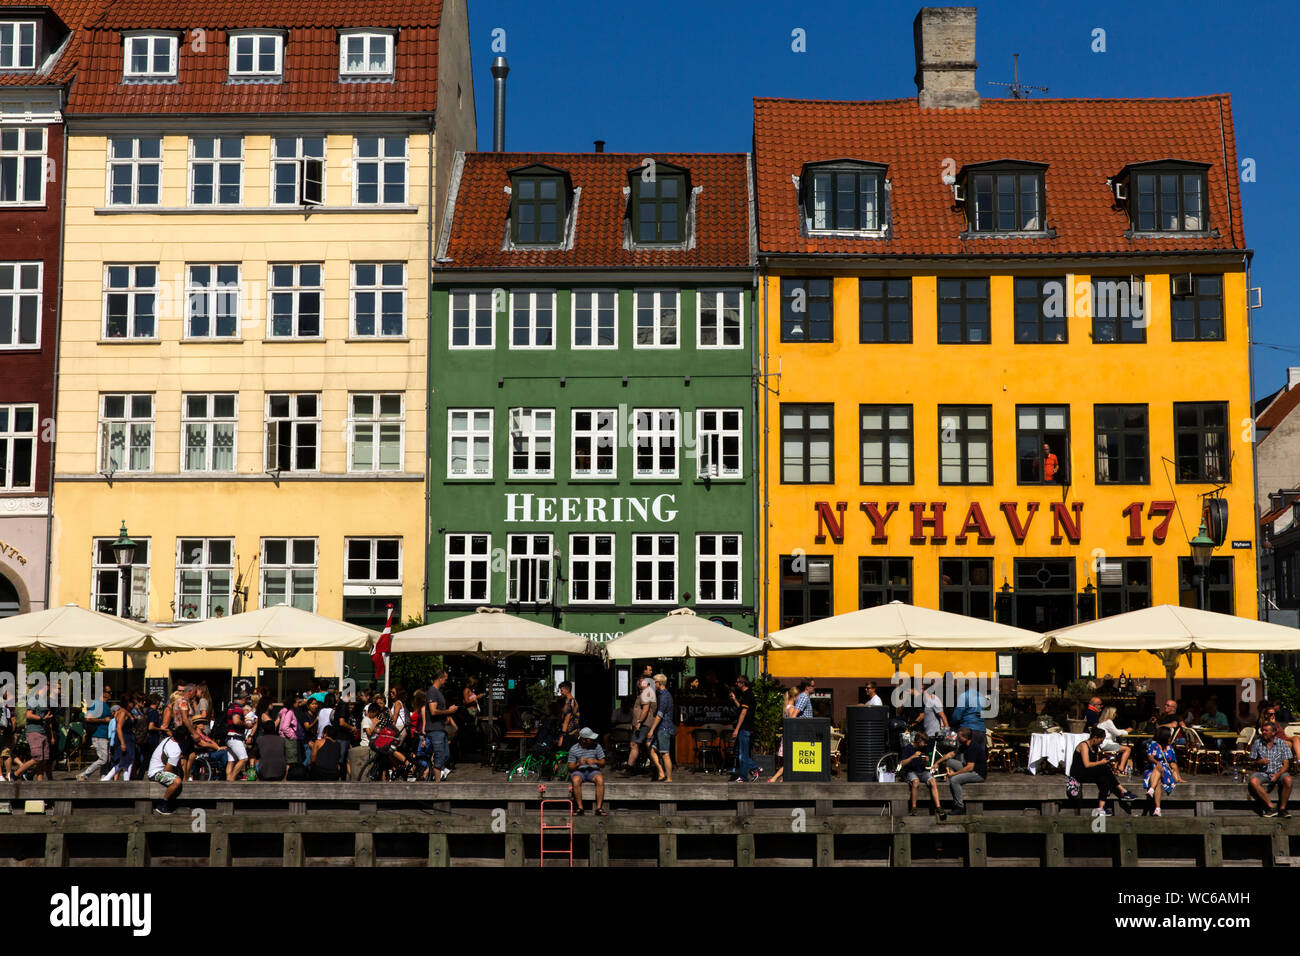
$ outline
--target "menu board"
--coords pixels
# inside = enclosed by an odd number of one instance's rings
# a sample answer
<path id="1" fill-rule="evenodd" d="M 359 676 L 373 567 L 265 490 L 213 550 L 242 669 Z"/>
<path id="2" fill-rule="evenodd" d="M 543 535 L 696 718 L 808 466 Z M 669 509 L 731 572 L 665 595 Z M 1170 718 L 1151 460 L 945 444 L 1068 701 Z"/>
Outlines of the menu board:
<path id="1" fill-rule="evenodd" d="M 157 694 L 165 704 L 168 697 L 168 682 L 167 678 L 161 677 L 148 677 L 145 681 L 145 688 L 146 696 Z"/>
<path id="2" fill-rule="evenodd" d="M 487 676 L 490 697 L 496 703 L 505 704 L 507 697 L 507 660 L 499 657 L 496 661 L 496 669 Z M 498 713 L 503 708 L 497 708 Z"/>

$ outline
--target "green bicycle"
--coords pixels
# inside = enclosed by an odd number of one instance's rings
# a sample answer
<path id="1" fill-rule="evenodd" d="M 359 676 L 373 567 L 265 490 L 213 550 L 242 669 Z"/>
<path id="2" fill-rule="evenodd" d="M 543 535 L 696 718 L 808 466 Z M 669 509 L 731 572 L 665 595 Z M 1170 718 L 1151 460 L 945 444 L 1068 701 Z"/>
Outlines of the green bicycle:
<path id="1" fill-rule="evenodd" d="M 507 775 L 508 782 L 532 782 L 567 777 L 568 750 L 553 751 L 548 747 L 539 751 L 528 754 L 514 763 L 510 768 Z"/>

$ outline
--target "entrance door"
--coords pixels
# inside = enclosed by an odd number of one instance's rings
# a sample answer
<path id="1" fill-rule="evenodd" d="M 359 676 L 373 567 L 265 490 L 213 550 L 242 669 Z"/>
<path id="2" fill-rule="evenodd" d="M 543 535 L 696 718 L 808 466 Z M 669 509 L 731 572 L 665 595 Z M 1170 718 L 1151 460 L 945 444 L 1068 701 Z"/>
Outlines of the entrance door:
<path id="1" fill-rule="evenodd" d="M 1076 596 L 1074 584 L 1074 561 L 1070 559 L 1016 559 L 1014 566 L 1015 586 L 1013 595 L 1014 625 L 1042 633 L 1076 623 Z M 1024 684 L 1053 684 L 1062 687 L 1077 676 L 1077 656 L 1073 653 L 1027 654 L 1017 656 L 1017 680 Z"/>

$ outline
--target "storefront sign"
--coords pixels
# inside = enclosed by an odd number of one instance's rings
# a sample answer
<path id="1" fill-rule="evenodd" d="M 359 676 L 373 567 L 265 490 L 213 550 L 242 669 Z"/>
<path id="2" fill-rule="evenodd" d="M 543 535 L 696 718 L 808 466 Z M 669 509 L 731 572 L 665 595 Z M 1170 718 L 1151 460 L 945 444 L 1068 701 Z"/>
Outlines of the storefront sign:
<path id="1" fill-rule="evenodd" d="M 678 515 L 673 494 L 661 494 L 655 497 L 550 497 L 524 493 L 506 493 L 506 523 L 561 523 L 611 524 L 641 522 L 672 523 Z"/>
<path id="2" fill-rule="evenodd" d="M 1238 540 L 1234 539 L 1231 544 L 1232 549 L 1250 549 L 1253 543 L 1249 540 Z"/>
<path id="3" fill-rule="evenodd" d="M 603 644 L 623 635 L 624 631 L 616 632 L 576 632 L 578 635 L 596 643 Z"/>
<path id="4" fill-rule="evenodd" d="M 7 558 L 11 558 L 23 565 L 27 565 L 27 558 L 15 548 L 0 540 L 0 556 Z"/>

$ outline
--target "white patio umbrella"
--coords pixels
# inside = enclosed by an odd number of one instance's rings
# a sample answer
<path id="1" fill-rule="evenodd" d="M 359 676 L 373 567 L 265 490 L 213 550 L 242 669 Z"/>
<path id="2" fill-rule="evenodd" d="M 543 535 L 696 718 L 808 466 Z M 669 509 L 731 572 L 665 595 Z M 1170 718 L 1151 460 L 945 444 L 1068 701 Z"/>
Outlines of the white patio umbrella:
<path id="1" fill-rule="evenodd" d="M 762 639 L 698 616 L 690 608 L 677 608 L 658 620 L 626 633 L 604 645 L 606 659 L 731 657 L 746 656 L 760 653 L 763 647 Z"/>
<path id="2" fill-rule="evenodd" d="M 40 649 L 73 654 L 88 650 L 107 650 L 122 651 L 164 649 L 154 643 L 155 629 L 128 619 L 85 609 L 75 603 L 0 619 L 0 651 L 26 651 Z"/>

